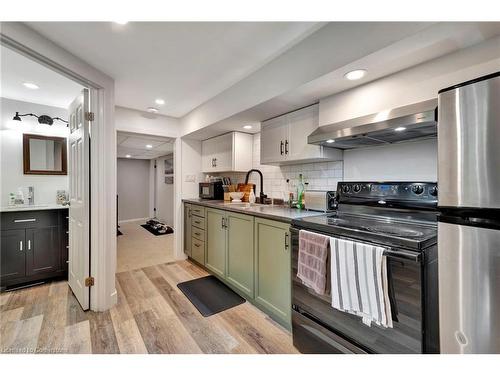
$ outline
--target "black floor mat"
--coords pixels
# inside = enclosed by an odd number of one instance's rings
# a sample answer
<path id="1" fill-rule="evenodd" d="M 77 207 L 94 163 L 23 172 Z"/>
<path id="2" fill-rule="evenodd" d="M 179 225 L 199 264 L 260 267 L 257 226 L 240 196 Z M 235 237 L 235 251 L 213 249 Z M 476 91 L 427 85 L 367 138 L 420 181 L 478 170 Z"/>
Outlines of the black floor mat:
<path id="1" fill-rule="evenodd" d="M 246 300 L 234 292 L 214 276 L 208 276 L 200 278 L 177 284 L 177 286 L 186 296 L 204 317 L 207 317 L 244 303 Z"/>
<path id="2" fill-rule="evenodd" d="M 157 236 L 163 235 L 170 234 L 174 232 L 172 228 L 170 227 L 168 227 L 166 233 L 159 233 L 150 226 L 148 224 L 144 224 L 140 226 L 144 228 L 147 230 L 151 233 Z"/>

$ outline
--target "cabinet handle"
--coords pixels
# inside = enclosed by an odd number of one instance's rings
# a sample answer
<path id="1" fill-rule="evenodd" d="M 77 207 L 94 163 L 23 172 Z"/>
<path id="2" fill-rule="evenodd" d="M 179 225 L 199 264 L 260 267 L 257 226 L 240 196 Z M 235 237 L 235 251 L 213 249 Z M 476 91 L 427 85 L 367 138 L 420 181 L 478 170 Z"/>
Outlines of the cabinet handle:
<path id="1" fill-rule="evenodd" d="M 289 154 L 288 153 L 288 145 L 289 143 L 287 139 L 285 142 L 285 155 Z"/>
<path id="2" fill-rule="evenodd" d="M 221 228 L 224 229 L 225 228 L 224 223 L 224 219 L 222 216 L 221 221 Z"/>
<path id="3" fill-rule="evenodd" d="M 200 221 L 195 220 L 194 222 L 197 224 L 200 224 Z"/>
<path id="4" fill-rule="evenodd" d="M 198 232 L 193 233 L 198 236 L 200 236 L 200 233 Z"/>
<path id="5" fill-rule="evenodd" d="M 23 243 L 21 240 L 19 243 L 19 250 L 22 251 L 23 251 Z"/>
<path id="6" fill-rule="evenodd" d="M 194 243 L 195 247 L 200 247 L 200 244 L 195 244 Z"/>
<path id="7" fill-rule="evenodd" d="M 283 141 L 280 141 L 280 153 L 282 156 L 284 152 L 283 149 L 284 144 Z"/>
<path id="8" fill-rule="evenodd" d="M 36 220 L 35 218 L 31 218 L 29 219 L 20 219 L 14 220 L 14 223 L 18 223 L 31 222 L 35 222 Z"/>
<path id="9" fill-rule="evenodd" d="M 31 240 L 28 240 L 28 248 L 26 249 L 31 250 Z"/>
<path id="10" fill-rule="evenodd" d="M 289 248 L 289 233 L 285 233 L 285 250 L 286 252 Z"/>
<path id="11" fill-rule="evenodd" d="M 217 160 L 215 157 L 214 161 L 215 165 L 214 163 L 215 168 L 217 165 Z"/>

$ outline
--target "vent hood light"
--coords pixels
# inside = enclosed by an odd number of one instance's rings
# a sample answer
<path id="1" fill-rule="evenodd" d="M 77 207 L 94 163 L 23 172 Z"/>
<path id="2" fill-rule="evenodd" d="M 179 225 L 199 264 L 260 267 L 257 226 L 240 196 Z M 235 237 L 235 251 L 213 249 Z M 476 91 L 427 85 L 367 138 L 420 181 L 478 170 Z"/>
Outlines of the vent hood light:
<path id="1" fill-rule="evenodd" d="M 150 144 L 148 144 L 147 143 L 146 148 L 151 149 L 154 147 Z"/>
<path id="2" fill-rule="evenodd" d="M 248 130 L 253 128 L 252 127 L 251 125 L 246 125 L 244 126 L 243 127 L 243 128 Z"/>
<path id="3" fill-rule="evenodd" d="M 127 153 L 126 158 L 131 158 L 131 156 L 132 155 L 128 154 Z"/>
<path id="4" fill-rule="evenodd" d="M 325 142 L 328 143 L 333 143 L 336 141 L 332 139 L 329 139 Z"/>
<path id="5" fill-rule="evenodd" d="M 165 103 L 165 101 L 163 99 L 159 98 L 155 100 L 155 103 L 159 105 L 164 105 Z"/>
<path id="6" fill-rule="evenodd" d="M 398 132 L 406 130 L 406 127 L 398 127 L 394 129 L 397 133 Z"/>
<path id="7" fill-rule="evenodd" d="M 345 78 L 349 80 L 358 80 L 362 78 L 366 75 L 367 71 L 363 69 L 358 69 L 360 70 L 354 70 L 349 72 L 344 75 Z"/>
<path id="8" fill-rule="evenodd" d="M 153 107 L 148 107 L 147 110 L 148 112 L 153 113 L 157 113 L 158 111 L 158 109 Z"/>

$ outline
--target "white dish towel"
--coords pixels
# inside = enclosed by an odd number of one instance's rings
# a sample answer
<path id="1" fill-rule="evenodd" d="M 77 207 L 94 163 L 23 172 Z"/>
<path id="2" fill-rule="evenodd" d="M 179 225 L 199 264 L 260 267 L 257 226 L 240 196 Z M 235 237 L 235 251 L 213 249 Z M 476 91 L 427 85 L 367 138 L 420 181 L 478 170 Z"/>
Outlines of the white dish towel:
<path id="1" fill-rule="evenodd" d="M 386 328 L 393 328 L 387 280 L 387 259 L 383 254 L 384 248 L 363 243 L 330 237 L 331 259 L 331 283 L 332 305 L 335 309 L 360 316 L 365 324 L 369 326 L 374 323 Z"/>

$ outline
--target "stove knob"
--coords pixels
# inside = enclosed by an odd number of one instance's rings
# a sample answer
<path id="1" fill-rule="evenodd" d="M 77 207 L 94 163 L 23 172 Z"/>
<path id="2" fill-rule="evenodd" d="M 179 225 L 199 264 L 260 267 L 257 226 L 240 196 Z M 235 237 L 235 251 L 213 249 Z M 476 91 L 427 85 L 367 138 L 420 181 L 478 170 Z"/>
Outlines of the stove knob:
<path id="1" fill-rule="evenodd" d="M 355 184 L 353 187 L 353 191 L 356 193 L 360 192 L 361 190 L 361 185 L 359 184 Z"/>
<path id="2" fill-rule="evenodd" d="M 429 191 L 429 194 L 432 196 L 436 197 L 438 194 L 438 190 L 437 186 L 433 186 Z"/>
<path id="3" fill-rule="evenodd" d="M 411 187 L 413 193 L 418 195 L 422 194 L 424 190 L 423 186 L 419 185 L 413 185 L 412 188 Z"/>
<path id="4" fill-rule="evenodd" d="M 348 185 L 344 185 L 342 188 L 342 192 L 345 193 L 349 193 L 350 189 L 350 186 Z"/>

